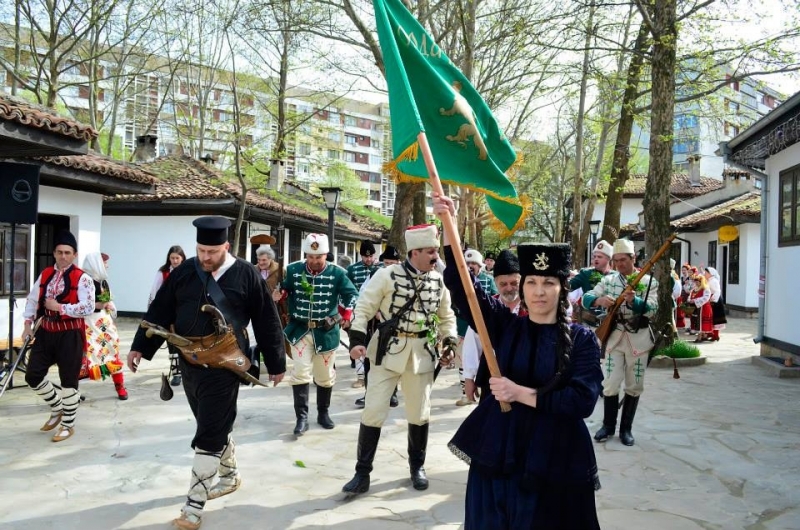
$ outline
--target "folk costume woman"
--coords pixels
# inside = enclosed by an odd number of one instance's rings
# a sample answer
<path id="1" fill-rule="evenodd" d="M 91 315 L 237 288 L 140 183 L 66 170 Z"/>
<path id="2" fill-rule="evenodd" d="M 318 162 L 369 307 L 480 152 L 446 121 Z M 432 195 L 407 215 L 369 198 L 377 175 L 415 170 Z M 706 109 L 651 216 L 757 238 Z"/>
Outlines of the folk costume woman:
<path id="1" fill-rule="evenodd" d="M 601 390 L 600 349 L 593 332 L 579 325 L 570 324 L 566 314 L 570 252 L 568 244 L 518 246 L 521 278 L 521 296 L 529 312 L 527 317 L 516 316 L 501 301 L 491 298 L 476 285 L 478 299 L 503 377 L 490 379 L 491 395 L 484 397 L 459 429 L 449 444 L 452 451 L 470 464 L 465 505 L 465 530 L 522 528 L 529 529 L 599 529 L 594 493 L 599 486 L 593 443 L 584 421 L 593 411 Z M 444 273 L 445 282 L 457 307 L 474 324 L 449 243 L 445 238 L 445 255 L 448 265 Z M 446 210 L 454 213 L 453 202 L 448 197 L 434 197 L 434 211 L 439 214 Z M 498 401 L 511 402 L 512 411 L 505 413 L 501 411 Z"/>
<path id="2" fill-rule="evenodd" d="M 718 271 L 712 267 L 706 267 L 704 275 L 707 280 L 711 294 L 710 303 L 712 311 L 712 335 L 708 340 L 719 341 L 719 331 L 725 329 L 727 321 L 724 304 L 722 297 L 720 278 Z"/>
<path id="3" fill-rule="evenodd" d="M 175 245 L 169 248 L 165 263 L 157 271 L 151 290 L 148 301 L 148 308 L 163 284 L 169 276 L 171 272 L 186 260 L 186 256 L 181 246 Z M 172 375 L 170 383 L 171 386 L 179 386 L 181 383 L 180 365 L 178 361 L 180 354 L 176 347 L 168 343 L 167 345 L 170 356 L 170 372 Z"/>
<path id="4" fill-rule="evenodd" d="M 108 376 L 112 377 L 119 400 L 128 400 L 128 394 L 124 384 L 124 377 L 122 371 L 123 363 L 119 357 L 119 335 L 114 320 L 117 314 L 109 289 L 107 267 L 108 256 L 100 253 L 91 253 L 86 256 L 82 268 L 94 281 L 95 293 L 94 313 L 85 317 L 86 345 L 84 363 L 81 374 L 92 380 L 105 380 Z"/>
<path id="5" fill-rule="evenodd" d="M 686 314 L 683 309 L 684 304 L 688 299 L 689 294 L 691 290 L 690 286 L 691 282 L 690 264 L 686 263 L 682 265 L 679 280 L 680 285 L 681 283 L 681 293 L 679 297 L 676 301 L 677 305 L 676 316 L 676 326 L 678 327 L 679 331 L 683 329 L 686 333 L 690 332 L 691 328 L 690 316 Z"/>
<path id="6" fill-rule="evenodd" d="M 695 305 L 697 309 L 694 315 L 698 315 L 697 320 L 693 322 L 693 331 L 697 332 L 698 336 L 695 342 L 700 342 L 712 336 L 713 326 L 713 315 L 710 302 L 711 294 L 706 278 L 701 274 L 696 274 L 693 278 L 694 287 L 689 297 L 689 303 Z"/>

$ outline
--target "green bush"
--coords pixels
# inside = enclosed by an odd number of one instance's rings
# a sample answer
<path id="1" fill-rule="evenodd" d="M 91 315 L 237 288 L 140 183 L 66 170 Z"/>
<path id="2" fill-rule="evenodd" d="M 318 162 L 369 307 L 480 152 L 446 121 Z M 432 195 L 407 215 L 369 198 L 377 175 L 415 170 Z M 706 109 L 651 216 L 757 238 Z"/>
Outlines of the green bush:
<path id="1" fill-rule="evenodd" d="M 686 342 L 678 340 L 674 342 L 671 346 L 656 351 L 655 355 L 662 355 L 673 358 L 695 358 L 700 356 L 700 350 L 695 346 L 691 345 Z"/>

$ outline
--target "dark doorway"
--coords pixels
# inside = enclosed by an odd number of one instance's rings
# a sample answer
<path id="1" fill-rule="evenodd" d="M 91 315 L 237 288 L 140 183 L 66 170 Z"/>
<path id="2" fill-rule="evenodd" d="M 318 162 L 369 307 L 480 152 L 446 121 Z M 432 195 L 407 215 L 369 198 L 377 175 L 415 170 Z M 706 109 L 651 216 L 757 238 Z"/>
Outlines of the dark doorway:
<path id="1" fill-rule="evenodd" d="M 722 262 L 721 283 L 722 298 L 727 304 L 727 295 L 728 273 L 728 246 L 725 244 L 722 248 Z"/>
<path id="2" fill-rule="evenodd" d="M 34 252 L 34 276 L 37 277 L 40 272 L 45 268 L 49 266 L 54 265 L 55 261 L 53 254 L 53 244 L 55 236 L 60 230 L 70 230 L 70 218 L 66 216 L 43 214 L 39 214 L 37 219 Z"/>

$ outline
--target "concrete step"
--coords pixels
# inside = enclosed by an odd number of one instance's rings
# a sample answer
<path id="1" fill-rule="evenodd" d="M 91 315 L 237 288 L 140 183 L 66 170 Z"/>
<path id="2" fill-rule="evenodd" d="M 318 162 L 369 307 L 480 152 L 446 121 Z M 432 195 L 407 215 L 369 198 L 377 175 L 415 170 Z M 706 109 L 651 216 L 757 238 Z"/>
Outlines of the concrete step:
<path id="1" fill-rule="evenodd" d="M 785 366 L 783 358 L 777 357 L 759 356 L 761 355 L 751 357 L 752 364 L 759 366 L 767 370 L 772 375 L 779 378 L 795 378 L 800 377 L 800 365 L 796 364 L 794 366 L 790 367 Z"/>

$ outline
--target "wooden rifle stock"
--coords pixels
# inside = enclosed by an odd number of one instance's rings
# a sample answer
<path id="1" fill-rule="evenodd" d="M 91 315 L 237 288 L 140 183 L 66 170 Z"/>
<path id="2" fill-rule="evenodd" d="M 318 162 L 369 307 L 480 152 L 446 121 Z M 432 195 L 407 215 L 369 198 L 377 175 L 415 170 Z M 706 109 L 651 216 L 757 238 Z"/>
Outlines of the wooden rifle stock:
<path id="1" fill-rule="evenodd" d="M 617 316 L 619 309 L 624 301 L 625 294 L 633 290 L 636 286 L 649 271 L 653 266 L 667 251 L 670 247 L 677 234 L 673 233 L 641 269 L 634 281 L 629 283 L 620 295 L 609 308 L 605 317 L 596 331 L 596 335 L 605 349 L 606 343 L 616 326 Z"/>

